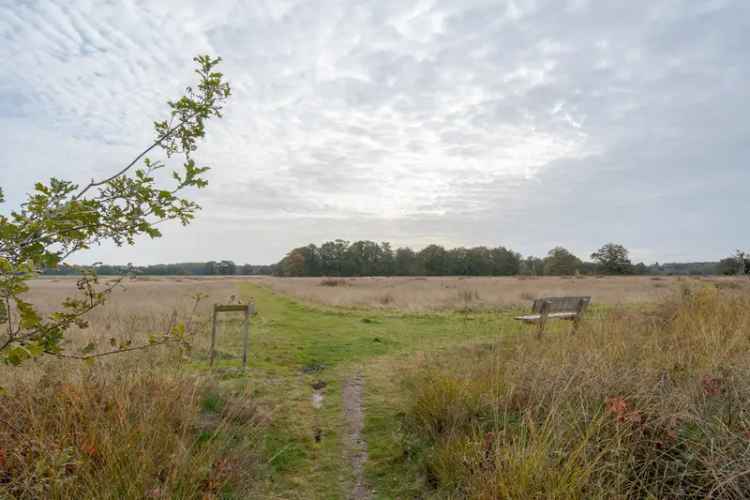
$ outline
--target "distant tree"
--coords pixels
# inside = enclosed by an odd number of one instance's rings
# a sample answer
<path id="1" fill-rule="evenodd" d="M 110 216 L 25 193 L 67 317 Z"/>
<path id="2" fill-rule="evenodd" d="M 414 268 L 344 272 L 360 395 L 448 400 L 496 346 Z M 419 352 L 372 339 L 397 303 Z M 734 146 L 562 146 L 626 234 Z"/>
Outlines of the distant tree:
<path id="1" fill-rule="evenodd" d="M 579 265 L 578 272 L 585 275 L 595 275 L 598 271 L 598 266 L 595 262 L 585 261 Z"/>
<path id="2" fill-rule="evenodd" d="M 466 274 L 474 276 L 488 276 L 494 274 L 494 264 L 491 250 L 483 246 L 470 248 L 467 252 L 467 267 Z"/>
<path id="3" fill-rule="evenodd" d="M 367 240 L 353 242 L 348 248 L 346 254 L 346 268 L 349 270 L 348 275 L 362 276 L 373 276 L 378 274 L 379 262 L 383 260 L 381 247 L 377 243 Z"/>
<path id="4" fill-rule="evenodd" d="M 448 275 L 469 275 L 469 250 L 463 247 L 459 247 L 451 249 L 445 251 L 445 258 L 443 262 L 443 271 L 439 274 Z"/>
<path id="5" fill-rule="evenodd" d="M 210 261 L 205 263 L 205 269 L 204 274 L 209 275 L 214 275 L 218 274 L 218 271 L 219 267 L 217 262 L 213 261 Z"/>
<path id="6" fill-rule="evenodd" d="M 304 246 L 299 248 L 296 248 L 290 251 L 278 265 L 278 271 L 281 276 L 298 277 L 305 276 L 305 250 Z"/>
<path id="7" fill-rule="evenodd" d="M 521 260 L 519 272 L 523 275 L 536 276 L 540 276 L 544 274 L 544 260 L 540 258 L 532 256 L 529 256 Z"/>
<path id="8" fill-rule="evenodd" d="M 379 250 L 378 257 L 376 264 L 376 274 L 379 276 L 392 276 L 395 272 L 395 256 L 390 243 L 386 242 L 381 242 Z"/>
<path id="9" fill-rule="evenodd" d="M 431 244 L 418 253 L 418 258 L 421 263 L 421 266 L 427 275 L 446 275 L 446 251 L 442 246 Z"/>
<path id="10" fill-rule="evenodd" d="M 304 261 L 304 267 L 303 276 L 321 276 L 321 261 L 318 249 L 314 244 L 310 244 L 300 248 Z"/>
<path id="11" fill-rule="evenodd" d="M 218 274 L 223 275 L 236 275 L 236 265 L 233 261 L 229 260 L 222 260 L 218 265 Z"/>
<path id="12" fill-rule="evenodd" d="M 340 276 L 344 275 L 344 264 L 346 257 L 346 253 L 350 242 L 339 239 L 327 242 L 321 245 L 319 249 L 320 265 L 321 274 L 328 276 Z"/>
<path id="13" fill-rule="evenodd" d="M 725 275 L 747 275 L 750 271 L 750 257 L 744 252 L 737 250 L 733 256 L 721 260 L 718 265 L 718 273 Z"/>
<path id="14" fill-rule="evenodd" d="M 412 249 L 405 247 L 397 249 L 395 254 L 394 271 L 396 275 L 403 276 L 415 275 L 419 274 L 417 263 L 417 255 Z"/>
<path id="15" fill-rule="evenodd" d="M 628 251 L 623 245 L 611 243 L 607 243 L 598 250 L 591 254 L 591 258 L 598 263 L 600 271 L 605 274 L 612 274 L 616 275 L 631 274 L 633 270 L 631 262 L 628 257 Z"/>
<path id="16" fill-rule="evenodd" d="M 746 263 L 746 253 L 740 250 L 736 250 L 735 257 L 737 264 L 737 275 L 743 276 L 747 273 L 748 267 Z"/>
<path id="17" fill-rule="evenodd" d="M 641 262 L 633 266 L 632 270 L 633 274 L 640 275 L 646 275 L 650 274 L 648 266 L 645 263 Z"/>
<path id="18" fill-rule="evenodd" d="M 490 256 L 492 263 L 492 275 L 505 276 L 509 276 L 519 274 L 521 267 L 521 255 L 501 246 L 490 250 Z"/>
<path id="19" fill-rule="evenodd" d="M 581 265 L 581 260 L 566 249 L 558 246 L 549 251 L 548 255 L 544 260 L 544 275 L 574 275 Z"/>

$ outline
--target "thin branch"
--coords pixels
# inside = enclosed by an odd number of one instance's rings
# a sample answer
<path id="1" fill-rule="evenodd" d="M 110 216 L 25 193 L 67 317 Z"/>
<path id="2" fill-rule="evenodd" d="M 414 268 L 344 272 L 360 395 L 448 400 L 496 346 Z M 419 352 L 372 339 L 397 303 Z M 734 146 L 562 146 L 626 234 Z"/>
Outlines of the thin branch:
<path id="1" fill-rule="evenodd" d="M 138 346 L 120 349 L 87 355 L 75 355 L 51 352 L 52 351 L 44 351 L 46 354 L 55 356 L 59 358 L 82 360 L 97 358 L 122 353 L 140 350 L 144 350 L 149 348 L 167 344 L 176 341 L 175 339 L 167 339 L 162 341 Z"/>
<path id="2" fill-rule="evenodd" d="M 174 127 L 170 129 L 147 148 L 139 154 L 127 165 L 122 169 L 113 175 L 101 181 L 95 181 L 92 179 L 90 183 L 78 193 L 72 197 L 72 201 L 75 201 L 79 199 L 90 189 L 110 182 L 125 174 L 139 162 L 145 155 L 158 146 L 161 146 L 162 142 L 171 136 L 175 132 L 186 125 L 198 112 L 195 112 L 187 118 L 182 119 L 180 123 Z"/>

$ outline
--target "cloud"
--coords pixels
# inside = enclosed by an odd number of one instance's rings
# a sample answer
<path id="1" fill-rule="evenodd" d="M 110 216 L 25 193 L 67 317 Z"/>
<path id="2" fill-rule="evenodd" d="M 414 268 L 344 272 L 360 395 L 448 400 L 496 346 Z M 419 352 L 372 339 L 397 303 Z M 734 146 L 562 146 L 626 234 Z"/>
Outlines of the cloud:
<path id="1" fill-rule="evenodd" d="M 90 1 L 9 2 L 0 12 L 0 76 L 0 125 L 9 144 L 0 151 L 0 183 L 17 203 L 36 178 L 53 175 L 83 180 L 117 168 L 151 138 L 150 123 L 165 113 L 164 101 L 177 95 L 190 78 L 190 57 L 203 51 L 221 55 L 234 92 L 223 121 L 211 125 L 199 158 L 214 166 L 209 189 L 197 194 L 205 209 L 200 222 L 188 229 L 173 228 L 158 245 L 144 244 L 136 249 L 96 249 L 91 258 L 142 262 L 228 258 L 240 261 L 271 262 L 292 246 L 338 237 L 394 240 L 394 244 L 508 244 L 525 253 L 541 254 L 560 243 L 585 256 L 607 240 L 621 241 L 646 260 L 719 258 L 741 244 L 736 221 L 750 206 L 740 187 L 747 178 L 749 90 L 750 6 L 740 0 L 697 3 L 677 0 L 629 2 L 618 6 L 607 2 L 448 0 L 420 1 L 213 1 L 209 10 L 197 2 Z"/>

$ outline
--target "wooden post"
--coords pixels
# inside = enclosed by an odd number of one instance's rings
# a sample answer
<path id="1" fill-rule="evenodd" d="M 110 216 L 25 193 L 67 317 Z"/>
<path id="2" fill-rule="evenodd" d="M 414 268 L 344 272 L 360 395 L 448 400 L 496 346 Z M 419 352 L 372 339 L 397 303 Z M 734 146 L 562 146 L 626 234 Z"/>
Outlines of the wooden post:
<path id="1" fill-rule="evenodd" d="M 226 305 L 214 304 L 213 313 L 213 322 L 211 338 L 210 359 L 210 366 L 213 366 L 215 355 L 215 346 L 217 330 L 217 317 L 220 312 L 244 312 L 243 331 L 243 355 L 242 359 L 243 369 L 247 367 L 248 357 L 248 352 L 250 329 L 250 316 L 255 313 L 255 303 L 251 304 L 232 304 Z"/>
<path id="2" fill-rule="evenodd" d="M 215 344 L 217 325 L 217 314 L 218 304 L 214 304 L 213 313 L 213 321 L 211 338 L 210 353 L 210 366 L 212 367 L 214 362 L 215 348 Z"/>
<path id="3" fill-rule="evenodd" d="M 250 317 L 255 311 L 255 304 L 248 304 L 245 310 L 244 314 L 243 335 L 244 335 L 243 342 L 243 369 L 247 369 L 248 353 L 248 349 L 250 330 Z"/>
<path id="4" fill-rule="evenodd" d="M 548 316 L 552 303 L 549 301 L 544 300 L 541 306 L 540 313 L 540 318 L 538 323 L 537 338 L 541 338 L 543 333 Z"/>

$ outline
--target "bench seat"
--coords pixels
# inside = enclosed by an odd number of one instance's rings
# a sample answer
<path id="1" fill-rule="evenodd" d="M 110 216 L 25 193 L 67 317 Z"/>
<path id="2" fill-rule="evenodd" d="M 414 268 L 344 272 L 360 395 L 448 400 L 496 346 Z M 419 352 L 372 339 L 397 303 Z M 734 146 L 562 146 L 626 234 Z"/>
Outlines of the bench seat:
<path id="1" fill-rule="evenodd" d="M 554 297 L 542 298 L 534 300 L 532 307 L 531 314 L 517 316 L 513 319 L 529 324 L 533 324 L 537 325 L 537 337 L 541 337 L 546 323 L 549 319 L 569 320 L 573 322 L 573 326 L 572 331 L 575 332 L 584 312 L 591 300 L 591 296 L 584 296 L 582 297 Z"/>
<path id="2" fill-rule="evenodd" d="M 574 319 L 579 315 L 575 312 L 560 312 L 556 313 L 551 313 L 547 315 L 547 318 L 552 319 Z M 513 319 L 518 320 L 528 323 L 536 323 L 542 318 L 542 314 L 534 314 L 530 315 L 518 316 Z"/>

